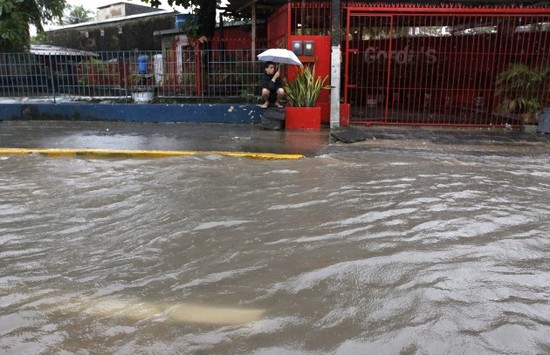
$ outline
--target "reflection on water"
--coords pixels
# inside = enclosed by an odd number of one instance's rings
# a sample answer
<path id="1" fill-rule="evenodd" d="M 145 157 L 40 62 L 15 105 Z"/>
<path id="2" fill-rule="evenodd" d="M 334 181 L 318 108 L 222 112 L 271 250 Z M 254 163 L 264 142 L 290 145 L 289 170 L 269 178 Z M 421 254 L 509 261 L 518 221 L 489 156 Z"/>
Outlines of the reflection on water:
<path id="1" fill-rule="evenodd" d="M 100 298 L 92 301 L 74 305 L 74 313 L 88 313 L 108 317 L 128 318 L 138 321 L 151 318 L 162 319 L 162 322 L 181 323 L 188 323 L 224 325 L 244 324 L 260 320 L 265 310 L 221 307 L 219 306 L 209 306 L 197 304 L 157 304 L 140 300 L 132 303 L 125 299 L 124 300 L 113 298 Z"/>
<path id="2" fill-rule="evenodd" d="M 549 264 L 550 158 L 451 155 L 408 152 L 405 156 L 381 151 L 326 156 L 295 161 L 255 161 L 213 155 L 152 160 L 110 160 L 54 159 L 35 156 L 0 158 L 0 352 L 9 354 L 32 353 L 262 353 L 538 353 L 550 353 L 550 269 Z"/>

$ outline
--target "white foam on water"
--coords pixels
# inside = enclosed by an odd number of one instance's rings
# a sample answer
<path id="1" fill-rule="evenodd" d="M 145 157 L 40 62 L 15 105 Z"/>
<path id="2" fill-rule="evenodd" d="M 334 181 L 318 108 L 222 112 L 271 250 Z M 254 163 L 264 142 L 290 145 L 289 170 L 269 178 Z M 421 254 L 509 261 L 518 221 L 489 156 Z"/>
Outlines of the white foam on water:
<path id="1" fill-rule="evenodd" d="M 208 222 L 202 223 L 192 229 L 195 231 L 198 231 L 216 228 L 221 227 L 232 227 L 242 225 L 248 223 L 252 222 L 251 221 L 245 220 L 233 220 L 229 221 L 222 221 Z"/>
<path id="2" fill-rule="evenodd" d="M 311 201 L 291 204 L 277 205 L 273 205 L 268 207 L 268 210 L 278 210 L 297 209 L 313 206 L 321 204 L 329 203 L 331 201 L 327 200 L 313 200 Z"/>
<path id="3" fill-rule="evenodd" d="M 250 267 L 248 268 L 244 268 L 232 270 L 225 271 L 216 273 L 212 273 L 200 278 L 194 279 L 194 280 L 179 286 L 173 287 L 174 290 L 184 289 L 201 285 L 209 284 L 225 280 L 230 279 L 237 276 L 240 276 L 258 269 L 257 267 Z"/>
<path id="4" fill-rule="evenodd" d="M 396 209 L 385 211 L 375 211 L 366 213 L 356 217 L 348 218 L 342 220 L 338 222 L 338 224 L 345 225 L 350 225 L 362 223 L 370 223 L 375 221 L 387 219 L 391 217 L 394 217 L 411 214 L 419 210 L 415 208 L 403 208 L 401 209 Z"/>
<path id="5" fill-rule="evenodd" d="M 284 175 L 295 174 L 299 174 L 299 171 L 295 170 L 286 169 L 283 169 L 279 170 L 274 170 L 267 172 L 264 173 L 264 175 L 279 174 Z"/>

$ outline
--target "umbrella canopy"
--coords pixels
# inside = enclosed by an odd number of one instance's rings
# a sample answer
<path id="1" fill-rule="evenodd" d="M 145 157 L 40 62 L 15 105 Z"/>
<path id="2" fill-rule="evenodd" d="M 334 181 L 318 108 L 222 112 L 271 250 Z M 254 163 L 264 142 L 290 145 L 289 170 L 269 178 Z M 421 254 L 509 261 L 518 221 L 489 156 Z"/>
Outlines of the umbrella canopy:
<path id="1" fill-rule="evenodd" d="M 257 55 L 258 60 L 263 61 L 271 61 L 277 63 L 298 65 L 302 65 L 301 61 L 298 58 L 293 52 L 287 49 L 281 48 L 272 48 L 274 49 L 269 49 Z"/>

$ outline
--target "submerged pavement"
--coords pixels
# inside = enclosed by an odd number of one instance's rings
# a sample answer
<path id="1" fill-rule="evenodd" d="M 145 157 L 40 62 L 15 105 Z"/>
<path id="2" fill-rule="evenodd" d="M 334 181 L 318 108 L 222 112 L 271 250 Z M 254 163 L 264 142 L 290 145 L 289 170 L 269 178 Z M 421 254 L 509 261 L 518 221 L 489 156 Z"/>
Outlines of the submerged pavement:
<path id="1" fill-rule="evenodd" d="M 407 150 L 473 154 L 479 155 L 488 154 L 504 155 L 550 154 L 550 134 L 532 133 L 525 133 L 517 129 L 507 129 L 503 127 L 445 127 L 423 126 L 356 126 L 349 129 L 360 129 L 366 139 L 360 142 L 349 144 L 333 143 L 327 148 L 326 152 L 341 151 L 374 150 L 387 150 L 403 151 Z"/>
<path id="2" fill-rule="evenodd" d="M 35 153 L 64 156 L 71 154 L 90 157 L 103 157 L 107 156 L 120 157 L 154 157 L 212 153 L 266 159 L 293 159 L 305 156 L 313 156 L 327 144 L 329 137 L 329 130 L 284 132 L 278 131 L 267 131 L 256 125 L 236 124 L 149 123 L 104 122 L 100 121 L 2 121 L 0 125 L 0 148 L 4 148 L 3 154 L 16 154 Z"/>
<path id="3" fill-rule="evenodd" d="M 550 134 L 528 134 L 520 131 L 501 128 L 422 127 L 408 126 L 357 126 L 345 128 L 363 134 L 364 141 L 352 143 L 344 143 L 334 138 L 329 128 L 313 131 L 277 131 L 263 130 L 260 125 L 237 124 L 150 123 L 87 121 L 0 121 L 0 155 L 35 153 L 64 156 L 73 155 L 92 157 L 153 157 L 213 153 L 264 159 L 294 159 L 305 156 L 314 156 L 338 151 L 380 149 L 449 150 L 457 152 L 499 153 L 506 154 L 545 154 L 550 152 Z"/>

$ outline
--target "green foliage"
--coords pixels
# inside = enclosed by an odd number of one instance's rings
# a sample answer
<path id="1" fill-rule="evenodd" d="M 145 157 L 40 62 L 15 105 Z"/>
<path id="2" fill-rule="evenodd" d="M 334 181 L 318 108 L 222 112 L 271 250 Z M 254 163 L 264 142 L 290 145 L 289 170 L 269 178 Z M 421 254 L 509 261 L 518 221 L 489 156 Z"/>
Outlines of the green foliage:
<path id="1" fill-rule="evenodd" d="M 29 24 L 33 25 L 37 28 L 38 32 L 43 32 L 43 28 L 42 24 L 55 18 L 61 16 L 65 7 L 65 0 L 0 0 L 0 51 L 22 51 L 28 48 L 30 41 Z"/>
<path id="2" fill-rule="evenodd" d="M 221 4 L 221 0 L 167 0 L 168 6 L 181 6 L 187 9 L 191 9 L 194 13 L 198 15 L 198 31 L 200 35 L 204 35 L 208 38 L 212 38 L 215 30 L 216 18 L 216 6 Z M 141 0 L 142 2 L 150 4 L 153 7 L 157 7 L 161 5 L 161 0 Z"/>
<path id="3" fill-rule="evenodd" d="M 29 46 L 25 44 L 30 42 L 30 36 L 27 23 L 23 14 L 15 12 L 8 13 L 4 12 L 2 16 L 0 16 L 0 52 L 8 52 L 23 51 Z"/>
<path id="4" fill-rule="evenodd" d="M 285 88 L 286 98 L 289 103 L 294 107 L 314 107 L 322 89 L 329 89 L 332 87 L 324 85 L 328 79 L 328 75 L 323 78 L 316 76 L 315 71 L 315 67 L 302 66 L 296 78 L 290 81 L 287 81 Z"/>
<path id="5" fill-rule="evenodd" d="M 21 2 L 21 0 L 0 0 L 0 16 L 11 13 L 14 10 L 15 4 Z"/>
<path id="6" fill-rule="evenodd" d="M 196 15 L 190 15 L 194 17 L 191 17 L 186 19 L 184 28 L 182 30 L 188 37 L 197 39 L 201 36 L 201 32 L 199 28 L 198 20 Z"/>
<path id="7" fill-rule="evenodd" d="M 520 64 L 512 64 L 505 70 L 499 73 L 497 77 L 495 95 L 501 99 L 500 110 L 508 113 L 529 114 L 524 116 L 525 119 L 532 120 L 535 115 L 547 104 L 549 94 L 544 90 L 550 78 L 550 66 L 541 66 L 532 68 L 527 65 L 519 63 Z"/>
<path id="8" fill-rule="evenodd" d="M 82 23 L 90 21 L 92 18 L 93 11 L 86 9 L 83 5 L 77 6 L 68 5 L 67 8 L 68 12 L 59 22 L 60 25 L 66 25 Z"/>
<path id="9" fill-rule="evenodd" d="M 38 32 L 36 35 L 36 36 L 31 37 L 31 44 L 42 44 L 46 42 L 46 34 L 43 32 Z"/>
<path id="10" fill-rule="evenodd" d="M 253 95 L 257 89 L 257 84 L 258 78 L 257 71 L 257 67 L 255 63 L 244 62 L 241 56 L 236 55 L 234 56 L 228 56 L 228 61 L 219 65 L 212 65 L 209 71 L 209 81 L 214 89 L 215 95 L 226 96 L 244 96 Z"/>

